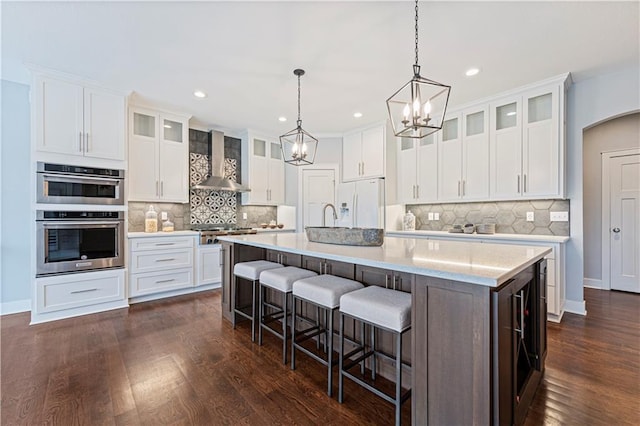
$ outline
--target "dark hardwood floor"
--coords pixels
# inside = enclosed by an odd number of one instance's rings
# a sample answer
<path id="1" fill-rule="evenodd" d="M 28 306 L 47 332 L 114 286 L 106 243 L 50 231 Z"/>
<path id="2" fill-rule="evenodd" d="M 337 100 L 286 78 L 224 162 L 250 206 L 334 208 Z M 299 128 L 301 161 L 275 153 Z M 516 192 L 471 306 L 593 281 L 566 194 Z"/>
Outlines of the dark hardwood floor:
<path id="1" fill-rule="evenodd" d="M 280 342 L 265 333 L 265 346 L 252 345 L 246 325 L 235 330 L 221 319 L 219 290 L 165 300 L 134 305 L 127 310 L 119 310 L 28 327 L 29 313 L 1 317 L 1 425 L 57 424 L 62 425 L 213 424 L 393 424 L 393 406 L 347 380 L 345 404 L 326 396 L 326 368 L 300 354 L 295 372 L 281 364 Z M 549 323 L 549 349 L 546 373 L 527 418 L 526 425 L 549 424 L 640 424 L 640 295 L 585 289 L 588 317 L 566 314 L 561 325 Z M 408 400 L 403 410 L 403 423 L 410 424 L 410 404 Z"/>

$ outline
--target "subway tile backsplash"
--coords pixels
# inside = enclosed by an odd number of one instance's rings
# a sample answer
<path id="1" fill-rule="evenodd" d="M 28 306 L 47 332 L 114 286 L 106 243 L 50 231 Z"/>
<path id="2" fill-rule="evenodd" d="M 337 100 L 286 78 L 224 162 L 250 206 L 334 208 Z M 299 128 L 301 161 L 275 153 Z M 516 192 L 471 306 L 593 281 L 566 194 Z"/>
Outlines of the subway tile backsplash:
<path id="1" fill-rule="evenodd" d="M 569 236 L 569 222 L 550 222 L 550 212 L 561 211 L 569 211 L 569 200 L 528 200 L 523 201 L 488 202 L 445 204 L 411 205 L 406 207 L 407 211 L 411 210 L 416 217 L 416 229 L 440 231 L 448 231 L 453 224 L 476 224 L 490 223 L 496 225 L 496 233 Z M 526 212 L 534 212 L 534 221 L 526 221 Z M 439 220 L 429 220 L 429 212 L 439 214 Z"/>

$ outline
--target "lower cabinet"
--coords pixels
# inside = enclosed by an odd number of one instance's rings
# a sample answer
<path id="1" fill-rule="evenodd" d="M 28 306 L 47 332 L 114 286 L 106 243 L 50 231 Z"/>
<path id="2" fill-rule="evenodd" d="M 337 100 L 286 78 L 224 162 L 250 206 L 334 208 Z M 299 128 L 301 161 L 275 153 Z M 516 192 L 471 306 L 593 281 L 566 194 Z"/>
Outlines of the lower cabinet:
<path id="1" fill-rule="evenodd" d="M 355 266 L 356 280 L 367 285 L 374 285 L 396 290 L 407 292 L 411 292 L 411 285 L 413 278 L 413 274 L 373 267 L 358 265 Z"/>
<path id="2" fill-rule="evenodd" d="M 216 244 L 217 245 L 206 245 L 197 247 L 196 266 L 197 273 L 196 278 L 196 286 L 220 283 L 222 278 L 222 265 L 221 246 Z"/>
<path id="3" fill-rule="evenodd" d="M 354 265 L 355 264 L 309 256 L 302 256 L 302 268 L 314 271 L 320 274 L 327 274 L 349 279 L 355 279 L 355 269 Z"/>
<path id="4" fill-rule="evenodd" d="M 277 263 L 287 266 L 301 267 L 302 263 L 302 257 L 300 254 L 296 254 L 275 250 L 267 249 L 266 254 L 265 260 Z"/>

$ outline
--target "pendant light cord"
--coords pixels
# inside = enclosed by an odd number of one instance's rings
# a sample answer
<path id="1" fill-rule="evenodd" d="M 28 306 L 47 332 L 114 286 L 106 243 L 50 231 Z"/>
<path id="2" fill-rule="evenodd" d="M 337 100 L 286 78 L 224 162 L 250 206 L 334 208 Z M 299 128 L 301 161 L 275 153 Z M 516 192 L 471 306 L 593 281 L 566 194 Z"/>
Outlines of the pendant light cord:
<path id="1" fill-rule="evenodd" d="M 297 123 L 299 128 L 301 125 L 301 118 L 300 109 L 301 109 L 300 104 L 301 106 L 300 99 L 301 97 L 300 92 L 301 94 L 300 85 L 300 75 L 298 75 L 298 114 Z"/>
<path id="2" fill-rule="evenodd" d="M 418 14 L 418 0 L 416 0 L 415 11 L 415 65 L 418 65 Z"/>

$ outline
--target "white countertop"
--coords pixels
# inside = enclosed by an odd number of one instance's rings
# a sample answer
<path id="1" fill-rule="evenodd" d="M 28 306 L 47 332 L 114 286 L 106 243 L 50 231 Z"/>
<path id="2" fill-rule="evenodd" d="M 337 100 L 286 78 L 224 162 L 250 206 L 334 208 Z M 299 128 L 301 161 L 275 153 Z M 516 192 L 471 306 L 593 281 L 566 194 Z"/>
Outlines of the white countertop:
<path id="1" fill-rule="evenodd" d="M 292 253 L 313 256 L 322 258 L 416 274 L 494 287 L 498 286 L 516 274 L 551 252 L 551 248 L 539 246 L 509 245 L 489 243 L 453 241 L 402 237 L 385 237 L 384 244 L 379 247 L 364 247 L 326 244 L 309 242 L 304 233 L 282 233 L 233 236 L 220 236 L 219 240 Z"/>
<path id="2" fill-rule="evenodd" d="M 459 233 L 452 233 L 445 231 L 413 230 L 415 231 L 387 231 L 384 233 L 388 236 L 409 237 L 422 237 L 422 238 L 431 236 L 435 237 L 446 238 L 480 239 L 485 240 L 504 240 L 539 242 L 561 243 L 565 243 L 570 240 L 569 236 L 536 235 L 522 234 L 508 234 L 504 233 L 488 234 L 479 234 L 475 233 L 471 234 Z"/>
<path id="3" fill-rule="evenodd" d="M 163 231 L 153 233 L 139 232 L 128 232 L 128 238 L 139 238 L 160 237 L 183 236 L 198 236 L 200 232 L 188 230 L 182 230 L 184 231 L 162 232 Z"/>
<path id="4" fill-rule="evenodd" d="M 258 227 L 260 228 L 253 227 L 255 228 L 251 228 L 259 233 L 283 233 L 281 232 L 288 233 L 295 232 L 295 228 L 264 228 Z"/>

